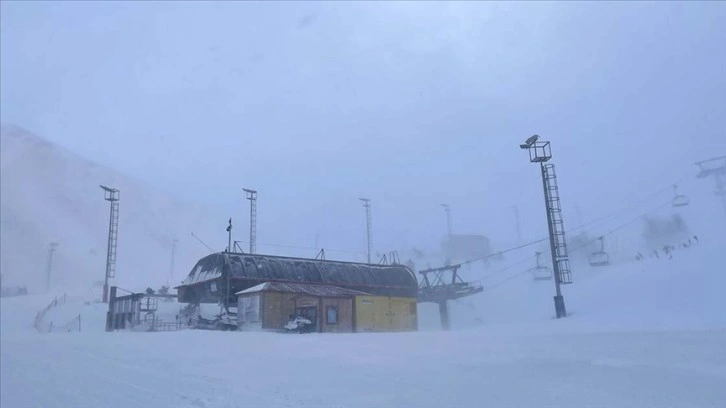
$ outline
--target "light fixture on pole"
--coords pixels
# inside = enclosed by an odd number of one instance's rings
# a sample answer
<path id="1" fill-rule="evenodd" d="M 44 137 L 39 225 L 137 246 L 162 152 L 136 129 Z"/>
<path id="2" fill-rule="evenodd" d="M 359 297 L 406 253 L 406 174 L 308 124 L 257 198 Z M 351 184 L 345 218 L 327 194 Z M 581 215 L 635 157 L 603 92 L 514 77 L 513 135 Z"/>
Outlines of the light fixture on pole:
<path id="1" fill-rule="evenodd" d="M 558 187 L 557 184 L 554 164 L 545 164 L 552 158 L 549 141 L 539 140 L 539 135 L 533 135 L 520 145 L 521 149 L 528 150 L 530 162 L 540 164 L 549 234 L 552 263 L 554 272 L 556 293 L 554 298 L 556 317 L 561 319 L 567 315 L 563 296 L 561 290 L 561 284 L 568 284 L 572 283 L 570 268 L 565 237 L 565 232 Z"/>

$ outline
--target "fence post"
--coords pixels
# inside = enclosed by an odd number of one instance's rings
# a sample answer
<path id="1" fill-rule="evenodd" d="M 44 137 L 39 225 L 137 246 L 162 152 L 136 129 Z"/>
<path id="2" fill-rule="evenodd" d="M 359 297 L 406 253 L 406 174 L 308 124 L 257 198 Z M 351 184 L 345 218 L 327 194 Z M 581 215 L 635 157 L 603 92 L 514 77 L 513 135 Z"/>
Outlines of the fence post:
<path id="1" fill-rule="evenodd" d="M 52 332 L 53 324 L 52 320 L 51 322 L 48 330 L 49 333 Z"/>
<path id="2" fill-rule="evenodd" d="M 78 329 L 80 333 L 81 331 L 81 316 L 79 313 L 78 318 Z"/>

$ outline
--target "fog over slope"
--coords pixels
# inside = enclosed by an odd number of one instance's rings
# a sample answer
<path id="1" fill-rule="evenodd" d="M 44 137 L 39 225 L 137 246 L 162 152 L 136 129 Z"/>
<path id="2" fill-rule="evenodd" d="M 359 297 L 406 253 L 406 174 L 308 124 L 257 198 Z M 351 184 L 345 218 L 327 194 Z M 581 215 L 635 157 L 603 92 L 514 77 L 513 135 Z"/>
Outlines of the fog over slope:
<path id="1" fill-rule="evenodd" d="M 109 208 L 99 184 L 115 187 L 121 191 L 116 285 L 132 289 L 143 289 L 148 285 L 162 285 L 170 278 L 172 283 L 179 282 L 198 258 L 209 252 L 190 235 L 194 232 L 217 250 L 224 250 L 226 217 L 215 215 L 200 205 L 185 203 L 156 192 L 142 183 L 80 157 L 17 126 L 3 123 L 1 135 L 0 228 L 2 243 L 0 261 L 4 285 L 27 285 L 31 292 L 45 291 L 45 269 L 48 243 L 55 241 L 60 244 L 54 258 L 51 285 L 56 289 L 66 287 L 86 287 L 104 278 Z M 172 242 L 178 239 L 175 275 L 170 277 Z"/>

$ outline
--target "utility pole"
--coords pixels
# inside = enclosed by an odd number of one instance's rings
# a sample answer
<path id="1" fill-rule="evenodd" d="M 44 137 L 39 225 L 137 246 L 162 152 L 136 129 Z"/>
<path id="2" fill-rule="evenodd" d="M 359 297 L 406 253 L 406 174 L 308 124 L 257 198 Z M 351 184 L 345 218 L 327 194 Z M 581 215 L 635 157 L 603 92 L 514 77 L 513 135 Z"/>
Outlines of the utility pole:
<path id="1" fill-rule="evenodd" d="M 714 195 L 721 198 L 724 211 L 726 215 L 726 156 L 721 156 L 698 162 L 695 163 L 699 168 L 698 178 L 702 178 L 712 177 L 714 181 Z"/>
<path id="2" fill-rule="evenodd" d="M 521 244 L 522 240 L 521 234 L 520 217 L 519 211 L 517 206 L 512 204 L 512 208 L 514 212 L 515 220 L 516 224 L 517 244 Z"/>
<path id="3" fill-rule="evenodd" d="M 257 195 L 257 191 L 255 190 L 245 188 L 242 190 L 246 193 L 246 197 L 250 202 L 250 237 L 249 239 L 250 243 L 250 247 L 249 251 L 251 255 L 256 253 L 256 237 L 257 211 L 256 207 Z"/>
<path id="4" fill-rule="evenodd" d="M 230 285 L 231 287 L 230 279 L 231 271 L 227 271 L 226 276 L 225 294 L 224 306 L 225 312 L 229 311 L 228 307 L 229 303 L 230 291 Z M 225 257 L 229 258 L 229 253 L 232 252 L 232 218 L 229 219 L 229 224 L 226 230 L 228 233 L 228 245 Z"/>
<path id="5" fill-rule="evenodd" d="M 227 226 L 226 230 L 228 233 L 228 246 L 226 250 L 226 252 L 232 252 L 232 220 L 230 217 L 228 227 Z"/>
<path id="6" fill-rule="evenodd" d="M 452 234 L 451 210 L 449 204 L 442 203 L 441 205 L 444 209 L 446 215 L 447 235 L 450 237 Z"/>
<path id="7" fill-rule="evenodd" d="M 544 164 L 552 158 L 550 142 L 539 140 L 539 135 L 534 135 L 521 144 L 520 148 L 529 152 L 530 162 L 540 164 L 544 194 L 550 242 L 551 255 L 555 280 L 556 295 L 554 298 L 556 317 L 560 318 L 567 317 L 564 299 L 561 290 L 561 284 L 571 284 L 572 282 L 566 243 L 564 224 L 561 209 L 561 205 L 557 183 L 554 164 Z"/>
<path id="8" fill-rule="evenodd" d="M 104 199 L 110 202 L 110 215 L 108 237 L 107 252 L 106 269 L 105 273 L 102 299 L 103 303 L 108 303 L 108 280 L 115 277 L 117 239 L 118 229 L 119 203 L 120 193 L 118 189 L 106 187 L 107 186 L 99 185 L 104 191 Z"/>
<path id="9" fill-rule="evenodd" d="M 169 278 L 167 284 L 168 287 L 170 281 L 173 279 L 175 267 L 175 258 L 176 248 L 179 241 L 177 239 L 173 239 L 172 241 L 171 254 L 171 258 L 170 269 Z"/>
<path id="10" fill-rule="evenodd" d="M 366 222 L 367 244 L 367 263 L 370 264 L 371 262 L 371 231 L 372 227 L 371 212 L 371 208 L 370 199 L 364 198 L 359 198 L 363 203 L 366 213 Z"/>
<path id="11" fill-rule="evenodd" d="M 48 253 L 46 269 L 46 291 L 50 291 L 50 286 L 52 266 L 53 256 L 54 252 L 57 250 L 58 244 L 57 242 L 51 242 L 48 247 Z"/>

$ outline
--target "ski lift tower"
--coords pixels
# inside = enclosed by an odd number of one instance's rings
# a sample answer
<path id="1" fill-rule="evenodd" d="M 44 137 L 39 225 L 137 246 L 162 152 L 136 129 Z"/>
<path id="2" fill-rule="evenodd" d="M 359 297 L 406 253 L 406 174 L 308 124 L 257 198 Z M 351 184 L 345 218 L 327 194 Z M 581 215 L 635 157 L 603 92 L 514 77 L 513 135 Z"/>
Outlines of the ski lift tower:
<path id="1" fill-rule="evenodd" d="M 713 178 L 715 184 L 714 189 L 714 195 L 721 198 L 722 204 L 724 208 L 724 212 L 726 213 L 726 156 L 721 156 L 698 162 L 695 163 L 699 168 L 698 178 L 714 177 Z"/>
<path id="2" fill-rule="evenodd" d="M 457 264 L 436 268 L 423 270 L 419 271 L 423 278 L 419 283 L 418 300 L 419 303 L 428 302 L 438 303 L 439 307 L 440 317 L 443 330 L 449 330 L 449 320 L 448 301 L 453 300 L 483 292 L 483 288 L 479 282 L 465 282 L 457 273 L 462 264 Z"/>
<path id="3" fill-rule="evenodd" d="M 544 193 L 546 212 L 549 232 L 551 255 L 554 273 L 556 294 L 554 298 L 556 317 L 561 318 L 566 317 L 566 311 L 564 299 L 561 290 L 561 284 L 572 284 L 570 268 L 565 237 L 565 232 L 558 187 L 556 177 L 554 164 L 546 163 L 552 158 L 550 142 L 539 140 L 539 135 L 533 135 L 520 145 L 521 149 L 528 150 L 530 162 L 540 164 Z"/>
<path id="4" fill-rule="evenodd" d="M 104 199 L 110 202 L 110 216 L 108 237 L 106 269 L 105 273 L 102 299 L 103 303 L 108 303 L 108 280 L 115 277 L 116 255 L 119 209 L 119 199 L 120 193 L 118 189 L 106 187 L 107 186 L 99 185 L 104 191 Z"/>

